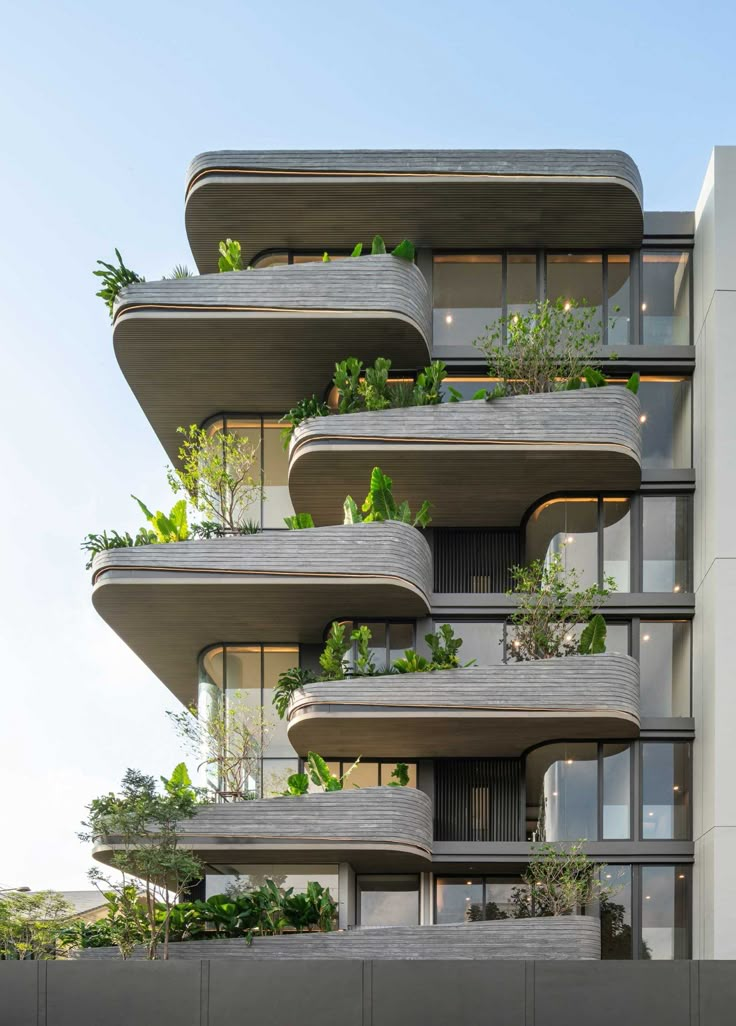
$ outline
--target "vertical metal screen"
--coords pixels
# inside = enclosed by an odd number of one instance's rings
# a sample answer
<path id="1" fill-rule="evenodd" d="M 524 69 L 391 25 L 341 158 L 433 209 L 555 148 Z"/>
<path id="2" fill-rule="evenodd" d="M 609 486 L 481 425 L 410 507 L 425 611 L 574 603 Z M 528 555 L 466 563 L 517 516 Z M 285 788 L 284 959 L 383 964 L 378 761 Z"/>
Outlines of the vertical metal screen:
<path id="1" fill-rule="evenodd" d="M 434 764 L 435 787 L 434 798 L 434 838 L 439 841 L 521 841 L 522 760 L 513 758 L 492 759 L 437 759 Z"/>
<path id="2" fill-rule="evenodd" d="M 519 529 L 455 528 L 438 528 L 433 531 L 434 547 L 434 591 L 442 593 L 502 593 L 512 588 L 508 571 L 509 567 L 521 561 L 521 537 Z"/>

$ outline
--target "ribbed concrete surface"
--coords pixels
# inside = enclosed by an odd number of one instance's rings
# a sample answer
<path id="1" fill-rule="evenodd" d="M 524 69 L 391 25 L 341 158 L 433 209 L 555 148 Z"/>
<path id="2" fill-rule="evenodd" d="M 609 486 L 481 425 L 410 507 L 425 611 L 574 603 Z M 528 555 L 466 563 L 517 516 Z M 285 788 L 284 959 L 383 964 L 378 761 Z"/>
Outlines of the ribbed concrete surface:
<path id="1" fill-rule="evenodd" d="M 632 158 L 619 151 L 540 150 L 534 151 L 395 151 L 227 151 L 204 153 L 194 159 L 187 175 L 186 226 L 195 260 L 202 271 L 216 269 L 218 239 L 227 235 L 241 240 L 249 258 L 268 248 L 346 248 L 379 232 L 392 244 L 407 236 L 420 245 L 438 248 L 463 248 L 505 246 L 639 246 L 643 228 L 641 179 Z"/>
<path id="2" fill-rule="evenodd" d="M 145 663 L 185 703 L 196 699 L 197 656 L 203 648 L 222 641 L 291 644 L 322 641 L 324 628 L 334 619 L 349 615 L 368 618 L 424 616 L 428 612 L 432 585 L 432 562 L 429 547 L 422 533 L 406 525 L 394 522 L 320 528 L 294 532 L 284 531 L 227 539 L 166 544 L 108 551 L 96 556 L 93 567 L 95 609 Z"/>
<path id="3" fill-rule="evenodd" d="M 639 667 L 637 661 L 626 655 L 606 654 L 597 656 L 576 656 L 496 666 L 363 678 L 339 682 L 323 682 L 310 685 L 295 697 L 289 712 L 289 739 L 298 751 L 329 751 L 334 757 L 360 752 L 366 757 L 390 757 L 390 753 L 409 752 L 414 756 L 517 756 L 532 745 L 560 737 L 626 737 L 639 735 Z"/>
<path id="4" fill-rule="evenodd" d="M 600 927 L 597 919 L 583 916 L 506 920 L 467 924 L 361 929 L 325 934 L 306 934 L 256 938 L 250 946 L 241 939 L 184 942 L 170 944 L 170 959 L 204 959 L 239 958 L 260 960 L 329 959 L 458 959 L 596 960 L 600 958 Z M 85 959 L 105 959 L 119 957 L 116 948 L 83 949 L 78 956 Z M 140 948 L 133 957 L 144 957 Z"/>
<path id="5" fill-rule="evenodd" d="M 316 418 L 304 422 L 295 433 L 289 453 L 289 489 L 296 509 L 310 509 L 317 523 L 330 523 L 340 494 L 353 493 L 376 463 L 394 479 L 396 491 L 416 506 L 426 497 L 432 501 L 435 526 L 515 526 L 534 502 L 553 491 L 636 490 L 641 481 L 641 432 L 639 399 L 626 388 L 610 386 L 606 388 L 417 407 Z"/>
<path id="6" fill-rule="evenodd" d="M 277 860 L 295 862 L 354 860 L 366 859 L 377 864 L 413 865 L 418 868 L 431 857 L 433 828 L 431 799 L 424 793 L 414 788 L 396 788 L 385 786 L 250 801 L 206 806 L 192 819 L 179 824 L 181 844 L 200 853 L 205 861 L 223 863 Z M 108 862 L 116 838 L 110 837 L 95 852 L 95 859 Z"/>
<path id="7" fill-rule="evenodd" d="M 115 307 L 114 349 L 124 375 L 171 460 L 175 459 L 181 440 L 176 428 L 202 422 L 220 412 L 281 414 L 299 400 L 313 393 L 322 396 L 333 375 L 335 362 L 352 354 L 370 364 L 379 356 L 390 357 L 395 368 L 412 369 L 428 363 L 431 334 L 431 298 L 426 280 L 414 264 L 389 256 L 368 256 L 353 260 L 286 266 L 131 285 L 123 291 Z"/>

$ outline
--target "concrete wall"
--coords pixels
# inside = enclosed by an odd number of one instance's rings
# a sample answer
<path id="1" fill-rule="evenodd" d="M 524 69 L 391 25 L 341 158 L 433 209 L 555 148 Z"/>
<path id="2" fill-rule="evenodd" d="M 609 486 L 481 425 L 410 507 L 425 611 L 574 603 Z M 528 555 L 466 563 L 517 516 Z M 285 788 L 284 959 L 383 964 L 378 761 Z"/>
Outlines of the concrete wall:
<path id="1" fill-rule="evenodd" d="M 693 957 L 708 959 L 736 958 L 736 931 L 732 926 L 736 901 L 736 788 L 736 747 L 734 743 L 736 719 L 736 691 L 733 674 L 733 636 L 736 617 L 736 410 L 736 147 L 717 147 L 712 154 L 695 216 L 694 291 L 694 326 L 697 366 L 694 382 L 694 462 L 696 471 L 694 571 L 697 613 L 694 624 L 693 693 L 696 734 L 693 796 L 695 855 Z"/>
<path id="2" fill-rule="evenodd" d="M 234 963 L 226 960 L 193 962 L 0 962 L 0 1026 L 187 1026 L 231 1026 L 235 1023 L 256 1022 L 261 1026 L 457 1026 L 565 1026 L 576 1019 L 600 1026 L 719 1026 L 732 1021 L 736 997 L 736 967 L 733 963 L 603 962 L 367 961 L 274 963 Z"/>

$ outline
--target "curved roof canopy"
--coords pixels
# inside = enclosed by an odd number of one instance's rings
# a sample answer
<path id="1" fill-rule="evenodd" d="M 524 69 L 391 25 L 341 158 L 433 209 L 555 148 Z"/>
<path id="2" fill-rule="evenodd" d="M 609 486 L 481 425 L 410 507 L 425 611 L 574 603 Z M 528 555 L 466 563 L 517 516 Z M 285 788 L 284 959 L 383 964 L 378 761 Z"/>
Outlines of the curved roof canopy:
<path id="1" fill-rule="evenodd" d="M 438 248 L 541 247 L 568 248 L 640 246 L 643 232 L 642 187 L 639 172 L 631 157 L 620 151 L 547 150 L 363 151 L 222 151 L 203 153 L 194 159 L 187 174 L 186 228 L 194 257 L 202 273 L 217 269 L 218 242 L 228 237 L 240 240 L 247 262 L 266 249 L 348 249 L 380 232 L 390 245 L 408 236 L 418 246 Z"/>
<path id="2" fill-rule="evenodd" d="M 336 618 L 376 618 L 425 616 L 429 609 L 432 584 L 431 553 L 422 533 L 404 524 L 392 522 L 273 532 L 209 541 L 194 541 L 109 550 L 96 556 L 93 565 L 93 605 L 102 618 L 183 703 L 196 700 L 197 656 L 211 644 L 241 641 L 279 644 L 322 641 L 324 628 Z"/>
<path id="3" fill-rule="evenodd" d="M 394 369 L 412 369 L 428 363 L 431 334 L 431 302 L 426 279 L 414 265 L 392 256 L 368 256 L 357 259 L 204 275 L 186 279 L 138 283 L 123 290 L 114 310 L 114 347 L 122 372 L 170 458 L 175 459 L 181 441 L 176 428 L 201 423 L 218 413 L 279 413 L 314 393 L 322 397 L 333 376 L 335 362 L 354 355 L 371 364 L 379 355 L 391 358 Z"/>
<path id="4" fill-rule="evenodd" d="M 288 714 L 288 738 L 298 752 L 325 751 L 337 759 L 359 751 L 366 757 L 392 757 L 398 751 L 414 757 L 517 756 L 535 744 L 560 738 L 623 738 L 639 736 L 639 669 L 637 661 L 626 655 L 605 654 L 407 674 L 310 684 L 295 696 Z"/>
<path id="5" fill-rule="evenodd" d="M 432 502 L 432 525 L 505 527 L 517 525 L 531 506 L 549 492 L 637 489 L 641 479 L 639 400 L 624 387 L 610 386 L 602 388 L 417 407 L 309 419 L 298 428 L 290 446 L 289 487 L 294 508 L 311 512 L 317 525 L 333 522 L 346 493 L 362 499 L 372 466 L 377 465 L 394 480 L 395 494 L 416 509 L 426 498 Z"/>

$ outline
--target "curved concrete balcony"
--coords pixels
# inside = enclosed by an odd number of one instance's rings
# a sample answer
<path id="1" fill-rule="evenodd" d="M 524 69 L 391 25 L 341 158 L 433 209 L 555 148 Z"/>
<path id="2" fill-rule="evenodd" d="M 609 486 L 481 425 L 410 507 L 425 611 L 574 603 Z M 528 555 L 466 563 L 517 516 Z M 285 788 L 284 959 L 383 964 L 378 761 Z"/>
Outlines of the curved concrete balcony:
<path id="1" fill-rule="evenodd" d="M 415 265 L 391 256 L 366 256 L 359 259 L 278 267 L 132 285 L 122 291 L 114 312 L 114 347 L 122 372 L 170 458 L 175 459 L 180 443 L 176 427 L 202 423 L 219 412 L 276 414 L 312 394 L 322 397 L 333 376 L 335 362 L 351 354 L 371 364 L 379 356 L 390 357 L 395 368 L 413 369 L 428 363 L 431 334 L 431 300 L 426 280 Z"/>
<path id="2" fill-rule="evenodd" d="M 331 757 L 395 757 L 398 751 L 410 757 L 517 756 L 535 744 L 557 739 L 622 738 L 639 736 L 639 667 L 637 661 L 626 655 L 607 654 L 598 656 L 577 656 L 504 665 L 374 677 L 309 685 L 294 697 L 288 713 L 288 738 L 298 752 L 329 752 Z"/>
<path id="3" fill-rule="evenodd" d="M 428 614 L 432 584 L 431 550 L 421 533 L 408 525 L 391 522 L 294 531 L 281 531 L 219 540 L 172 543 L 106 551 L 95 557 L 93 568 L 93 604 L 100 615 L 177 697 L 187 703 L 196 699 L 196 663 L 198 654 L 209 644 L 236 639 L 272 643 L 322 642 L 324 628 L 333 620 L 344 617 L 416 617 Z"/>
<path id="4" fill-rule="evenodd" d="M 640 247 L 643 233 L 642 184 L 635 162 L 622 151 L 546 150 L 396 151 L 227 151 L 203 153 L 189 167 L 185 219 L 190 246 L 201 272 L 216 270 L 219 240 L 229 237 L 241 240 L 247 261 L 266 249 L 351 249 L 358 240 L 368 241 L 378 231 L 391 245 L 406 237 L 423 247 L 467 249 L 512 246 L 537 248 Z"/>
<path id="5" fill-rule="evenodd" d="M 316 524 L 334 523 L 345 494 L 362 497 L 373 466 L 377 465 L 394 479 L 397 495 L 415 508 L 426 498 L 433 502 L 433 525 L 505 527 L 517 525 L 532 505 L 551 492 L 606 490 L 610 494 L 638 489 L 641 478 L 640 408 L 638 398 L 623 386 L 604 388 L 417 407 L 314 418 L 303 423 L 294 434 L 289 455 L 289 488 L 295 509 L 311 511 Z"/>
<path id="6" fill-rule="evenodd" d="M 179 827 L 180 844 L 195 851 L 206 863 L 297 863 L 350 861 L 356 867 L 392 867 L 393 872 L 409 867 L 420 868 L 431 860 L 433 828 L 431 799 L 424 793 L 412 788 L 372 787 L 296 797 L 272 798 L 205 806 L 190 820 L 183 822 Z M 107 863 L 116 847 L 116 837 L 108 837 L 95 849 L 94 858 Z"/>
<path id="7" fill-rule="evenodd" d="M 320 959 L 346 959 L 521 960 L 600 960 L 600 925 L 598 919 L 588 916 L 560 916 L 471 923 L 355 929 L 345 932 L 297 934 L 254 938 L 251 944 L 244 943 L 242 939 L 197 941 L 169 944 L 169 958 L 194 960 L 228 958 L 267 960 Z M 89 948 L 80 950 L 78 958 L 100 960 L 119 957 L 118 948 Z M 144 949 L 138 948 L 133 958 L 145 957 Z"/>

